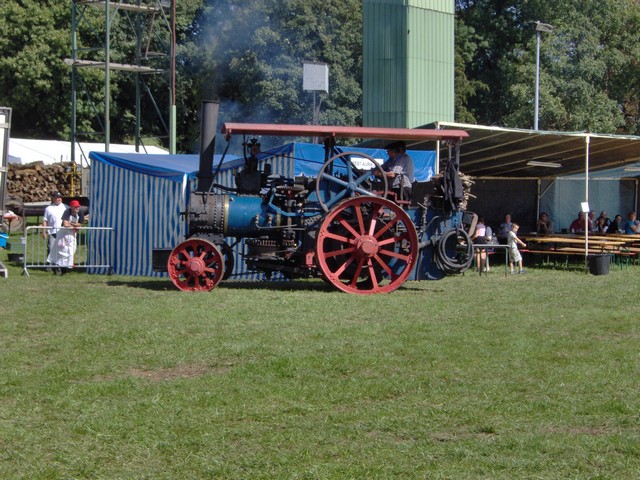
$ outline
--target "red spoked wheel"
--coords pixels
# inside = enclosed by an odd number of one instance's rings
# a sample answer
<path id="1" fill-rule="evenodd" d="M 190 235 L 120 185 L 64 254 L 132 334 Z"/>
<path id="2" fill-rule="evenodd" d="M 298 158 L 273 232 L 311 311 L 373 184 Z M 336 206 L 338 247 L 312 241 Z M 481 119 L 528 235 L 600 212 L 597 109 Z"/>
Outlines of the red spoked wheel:
<path id="1" fill-rule="evenodd" d="M 168 264 L 169 277 L 177 288 L 184 291 L 210 291 L 222 280 L 224 273 L 224 259 L 218 247 L 207 240 L 200 238 L 190 238 L 174 248 L 169 257 Z"/>
<path id="2" fill-rule="evenodd" d="M 345 200 L 335 207 L 323 220 L 318 232 L 316 253 L 318 266 L 326 280 L 341 290 L 349 293 L 364 294 L 387 293 L 396 289 L 406 281 L 416 263 L 418 252 L 418 237 L 414 226 L 406 212 L 392 201 L 378 197 L 356 197 Z"/>

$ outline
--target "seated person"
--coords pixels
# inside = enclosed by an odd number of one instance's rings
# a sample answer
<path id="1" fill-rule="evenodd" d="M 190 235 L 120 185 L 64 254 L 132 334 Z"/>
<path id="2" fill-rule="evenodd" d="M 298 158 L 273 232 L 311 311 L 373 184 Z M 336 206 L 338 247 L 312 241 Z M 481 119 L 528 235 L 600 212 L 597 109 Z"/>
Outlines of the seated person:
<path id="1" fill-rule="evenodd" d="M 628 214 L 628 218 L 625 224 L 625 234 L 635 234 L 640 233 L 640 222 L 636 218 L 636 213 L 637 212 L 633 211 Z"/>
<path id="2" fill-rule="evenodd" d="M 249 156 L 245 156 L 245 165 L 243 169 L 236 173 L 235 178 L 236 187 L 239 193 L 256 194 L 260 192 L 262 180 L 262 172 L 259 171 L 259 161 L 258 156 L 260 153 L 260 143 L 258 143 L 256 139 L 252 139 L 248 144 L 245 144 L 245 149 L 249 149 Z"/>
<path id="3" fill-rule="evenodd" d="M 510 232 L 512 228 L 511 215 L 506 213 L 504 217 L 504 222 L 500 224 L 497 236 L 501 244 L 506 244 Z"/>
<path id="4" fill-rule="evenodd" d="M 569 229 L 571 233 L 584 233 L 586 229 L 586 218 L 584 212 L 580 211 L 577 218 L 572 222 Z M 591 226 L 589 223 L 589 230 L 591 230 Z"/>
<path id="5" fill-rule="evenodd" d="M 606 223 L 606 218 L 601 216 L 596 220 L 594 231 L 594 233 L 606 233 L 608 229 L 608 225 Z"/>
<path id="6" fill-rule="evenodd" d="M 590 210 L 587 216 L 588 220 L 589 230 L 590 232 L 594 232 L 596 227 L 596 214 L 595 210 Z"/>
<path id="7" fill-rule="evenodd" d="M 624 233 L 622 217 L 619 213 L 614 218 L 614 219 L 609 225 L 607 231 L 607 233 L 612 234 L 617 234 Z"/>
<path id="8" fill-rule="evenodd" d="M 394 192 L 397 200 L 409 200 L 411 196 L 412 186 L 415 179 L 414 174 L 414 164 L 413 160 L 406 152 L 406 144 L 402 141 L 397 141 L 391 143 L 386 146 L 388 160 L 383 163 L 382 168 L 390 184 L 390 190 Z M 379 173 L 376 169 L 375 174 L 379 176 Z"/>
<path id="9" fill-rule="evenodd" d="M 542 212 L 537 222 L 536 232 L 540 235 L 544 235 L 553 234 L 553 227 L 548 215 L 546 212 Z"/>

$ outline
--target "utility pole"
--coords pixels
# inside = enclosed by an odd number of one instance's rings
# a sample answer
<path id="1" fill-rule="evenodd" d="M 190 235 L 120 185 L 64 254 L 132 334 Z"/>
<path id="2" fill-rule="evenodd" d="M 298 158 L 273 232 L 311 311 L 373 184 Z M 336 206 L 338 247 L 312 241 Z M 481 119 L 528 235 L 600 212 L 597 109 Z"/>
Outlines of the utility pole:
<path id="1" fill-rule="evenodd" d="M 541 32 L 551 32 L 554 28 L 549 24 L 542 23 L 539 21 L 535 21 L 536 27 L 536 67 L 535 100 L 534 126 L 534 130 L 538 130 L 539 108 L 539 94 L 540 72 L 540 50 Z"/>

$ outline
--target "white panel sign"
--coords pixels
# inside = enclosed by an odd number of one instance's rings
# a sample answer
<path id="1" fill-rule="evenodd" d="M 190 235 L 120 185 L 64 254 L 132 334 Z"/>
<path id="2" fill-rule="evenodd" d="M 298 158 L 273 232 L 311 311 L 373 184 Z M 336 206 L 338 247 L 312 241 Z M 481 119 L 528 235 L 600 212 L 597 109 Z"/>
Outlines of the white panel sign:
<path id="1" fill-rule="evenodd" d="M 323 91 L 328 94 L 329 86 L 329 73 L 328 64 L 316 62 L 303 62 L 303 90 L 308 91 Z"/>

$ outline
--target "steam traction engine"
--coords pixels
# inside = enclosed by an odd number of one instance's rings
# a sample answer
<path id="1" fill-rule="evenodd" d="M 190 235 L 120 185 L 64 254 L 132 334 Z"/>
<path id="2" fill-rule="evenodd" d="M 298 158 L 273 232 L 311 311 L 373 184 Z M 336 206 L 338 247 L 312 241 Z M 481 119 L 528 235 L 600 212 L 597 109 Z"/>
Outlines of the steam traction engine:
<path id="1" fill-rule="evenodd" d="M 244 260 L 249 269 L 268 273 L 279 272 L 287 278 L 321 278 L 342 291 L 360 294 L 392 292 L 410 278 L 436 278 L 465 270 L 471 263 L 473 246 L 462 224 L 464 216 L 453 196 L 459 178 L 457 169 L 458 147 L 466 132 L 451 131 L 286 125 L 224 124 L 223 132 L 228 138 L 235 134 L 321 137 L 325 139 L 326 160 L 316 178 L 283 178 L 254 168 L 248 160 L 244 170 L 238 173 L 235 190 L 215 184 L 212 173 L 212 146 L 203 145 L 198 187 L 191 195 L 187 213 L 188 237 L 171 251 L 167 264 L 170 278 L 179 289 L 191 291 L 211 290 L 222 280 L 230 276 L 234 268 L 234 253 L 227 241 L 244 242 Z M 371 158 L 360 153 L 336 152 L 333 142 L 336 137 L 372 138 L 421 142 L 435 140 L 450 142 L 451 157 L 444 163 L 448 166 L 439 183 L 418 202 L 394 198 L 390 193 L 385 176 L 374 173 L 382 168 Z M 363 161 L 370 164 L 370 169 L 362 168 Z M 447 176 L 455 184 L 447 186 Z"/>

